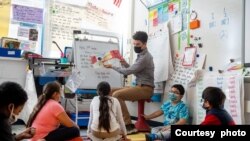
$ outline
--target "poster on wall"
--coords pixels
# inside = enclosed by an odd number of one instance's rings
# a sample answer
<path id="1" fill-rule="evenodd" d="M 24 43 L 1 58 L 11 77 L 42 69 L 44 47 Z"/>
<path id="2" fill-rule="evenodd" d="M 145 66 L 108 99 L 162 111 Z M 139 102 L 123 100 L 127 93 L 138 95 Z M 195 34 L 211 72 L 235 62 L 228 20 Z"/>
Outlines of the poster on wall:
<path id="1" fill-rule="evenodd" d="M 242 90 L 243 80 L 241 76 L 242 70 L 237 70 L 239 71 L 234 71 L 223 73 L 225 74 L 221 74 L 214 72 L 202 72 L 204 73 L 199 76 L 201 76 L 198 80 L 196 84 L 196 91 L 197 97 L 196 95 L 197 111 L 196 115 L 197 121 L 196 119 L 196 124 L 200 124 L 204 119 L 206 113 L 202 106 L 203 103 L 201 101 L 202 97 L 202 93 L 205 88 L 209 86 L 218 87 L 222 89 L 226 96 L 224 107 L 229 113 L 232 117 L 236 124 L 242 124 L 242 118 L 245 112 L 241 110 L 244 109 L 241 107 L 244 96 L 244 91 Z"/>
<path id="2" fill-rule="evenodd" d="M 62 51 L 66 47 L 72 47 L 73 41 L 73 30 L 79 30 L 81 26 L 83 20 L 84 8 L 80 6 L 73 5 L 65 3 L 58 2 L 54 2 L 51 4 L 50 19 L 50 25 L 49 29 L 51 38 L 50 39 L 51 41 L 50 46 L 54 40 L 57 44 L 58 44 Z M 56 48 L 50 48 L 51 51 L 49 52 L 52 54 L 56 54 L 60 55 L 58 48 L 54 47 Z"/>
<path id="3" fill-rule="evenodd" d="M 170 49 L 169 34 L 168 29 L 167 31 L 163 31 L 156 34 L 152 37 L 149 38 L 147 46 L 150 53 L 152 54 L 155 67 L 155 72 L 154 74 L 155 82 L 160 82 L 165 81 L 169 78 L 169 74 L 172 73 L 173 67 L 171 53 Z"/>
<path id="4" fill-rule="evenodd" d="M 183 57 L 183 60 L 182 65 L 188 67 L 192 67 L 194 64 L 196 57 L 196 47 L 186 47 L 185 50 Z"/>
<path id="5" fill-rule="evenodd" d="M 45 44 L 48 46 L 49 53 L 48 57 L 59 57 L 54 55 L 60 55 L 58 48 L 52 43 L 54 40 L 63 51 L 65 47 L 72 47 L 74 38 L 73 33 L 74 30 L 89 29 L 104 31 L 114 31 L 118 29 L 120 30 L 120 24 L 117 24 L 118 20 L 116 15 L 121 14 L 120 9 L 123 1 L 116 2 L 108 0 L 101 0 L 103 1 L 95 0 L 88 1 L 72 0 L 73 1 L 65 0 L 55 0 L 50 3 L 49 21 L 48 19 L 49 26 L 48 24 L 48 32 L 44 33 L 48 36 Z"/>
<path id="6" fill-rule="evenodd" d="M 43 29 L 44 17 L 44 2 L 43 0 L 39 0 L 35 2 L 31 0 L 13 0 L 11 4 L 11 13 L 10 17 L 11 17 L 9 28 L 8 36 L 14 38 L 18 39 L 20 42 L 20 49 L 31 52 L 39 54 L 41 54 Z"/>
<path id="7" fill-rule="evenodd" d="M 32 0 L 11 0 L 12 5 L 13 4 L 16 4 L 26 6 L 37 8 L 42 8 L 43 9 L 45 4 L 44 1 L 45 0 L 34 0 L 36 1 Z"/>
<path id="8" fill-rule="evenodd" d="M 1 0 L 0 3 L 0 24 L 1 22 L 0 27 L 0 38 L 2 37 L 6 37 L 8 34 L 9 27 L 10 15 L 10 0 Z"/>
<path id="9" fill-rule="evenodd" d="M 149 9 L 149 19 L 148 17 L 149 23 L 149 36 L 152 36 L 156 34 L 157 32 L 165 30 L 163 29 L 168 20 L 168 3 L 166 2 L 163 3 Z"/>
<path id="10" fill-rule="evenodd" d="M 199 70 L 203 69 L 203 66 L 205 62 L 206 56 L 205 54 L 199 54 L 199 57 L 196 58 L 196 62 L 195 62 L 193 67 L 186 67 L 182 65 L 182 63 L 183 55 L 175 58 L 174 67 L 175 72 L 171 74 L 170 79 L 168 85 L 170 86 L 174 84 L 181 84 L 186 88 L 189 83 L 195 79 L 195 73 L 198 69 Z"/>
<path id="11" fill-rule="evenodd" d="M 182 31 L 182 19 L 181 15 L 178 14 L 178 15 L 173 16 L 171 20 L 170 21 L 170 27 L 171 31 L 169 31 L 173 34 L 177 33 L 181 31 Z"/>
<path id="12" fill-rule="evenodd" d="M 19 5 L 15 4 L 13 4 L 12 7 L 12 11 L 13 17 L 12 15 L 13 20 L 18 21 L 26 22 L 31 23 L 42 24 L 43 22 L 43 9 L 39 8 L 32 7 Z"/>
<path id="13" fill-rule="evenodd" d="M 96 4 L 92 2 L 88 2 L 86 5 L 86 9 L 84 15 L 84 19 L 83 23 L 85 27 L 87 26 L 91 29 L 107 30 L 108 32 L 108 30 L 112 31 L 112 29 L 114 26 L 115 18 L 115 14 L 111 9 L 107 9 L 99 6 Z"/>

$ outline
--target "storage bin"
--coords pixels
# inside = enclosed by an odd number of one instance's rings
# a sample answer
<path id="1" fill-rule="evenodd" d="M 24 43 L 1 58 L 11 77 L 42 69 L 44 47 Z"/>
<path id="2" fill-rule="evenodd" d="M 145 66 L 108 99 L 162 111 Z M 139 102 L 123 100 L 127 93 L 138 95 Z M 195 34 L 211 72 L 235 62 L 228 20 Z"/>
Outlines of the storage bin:
<path id="1" fill-rule="evenodd" d="M 78 114 L 78 118 L 77 122 L 78 126 L 88 126 L 89 118 L 89 112 L 79 112 Z M 71 118 L 74 122 L 76 118 L 76 113 L 71 113 Z"/>
<path id="2" fill-rule="evenodd" d="M 17 49 L 2 48 L 0 48 L 0 56 L 5 57 L 11 57 L 20 58 L 21 56 L 21 50 Z"/>
<path id="3" fill-rule="evenodd" d="M 161 102 L 161 100 L 162 94 L 160 93 L 153 93 L 155 94 L 151 97 L 151 101 L 154 102 Z"/>

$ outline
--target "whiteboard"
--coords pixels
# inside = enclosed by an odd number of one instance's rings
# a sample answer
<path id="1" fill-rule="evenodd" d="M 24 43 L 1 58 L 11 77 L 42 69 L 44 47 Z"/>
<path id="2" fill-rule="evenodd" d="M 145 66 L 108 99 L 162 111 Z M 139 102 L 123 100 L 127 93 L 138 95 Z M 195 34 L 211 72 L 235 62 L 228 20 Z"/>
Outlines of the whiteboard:
<path id="1" fill-rule="evenodd" d="M 98 56 L 102 57 L 108 52 L 112 50 L 119 50 L 119 46 L 118 43 L 104 42 L 101 41 L 85 40 L 74 41 L 74 56 L 76 68 L 80 71 L 81 76 L 83 80 L 79 88 L 82 89 L 96 89 L 98 83 L 102 81 L 108 81 L 112 88 L 117 88 L 122 87 L 122 75 L 112 69 L 108 69 L 103 67 L 95 68 L 91 63 L 91 56 Z M 110 62 L 114 65 L 115 62 Z M 116 67 L 119 64 L 115 64 Z M 118 62 L 117 60 L 116 63 Z"/>
<path id="2" fill-rule="evenodd" d="M 26 76 L 26 70 L 28 65 L 28 61 L 27 60 L 12 58 L 0 57 L 0 84 L 6 81 L 10 81 L 15 82 L 19 84 L 24 88 L 25 84 Z"/>
<path id="3" fill-rule="evenodd" d="M 200 28 L 195 29 L 190 31 L 190 36 L 193 36 L 193 38 L 190 37 L 190 42 L 196 46 L 197 46 L 198 52 L 202 53 L 207 54 L 206 62 L 205 67 L 207 71 L 209 67 L 212 67 L 214 72 L 220 69 L 224 69 L 227 64 L 230 63 L 230 59 L 234 59 L 241 58 L 243 42 L 242 41 L 243 35 L 242 30 L 243 26 L 243 1 L 241 0 L 192 0 L 190 10 L 195 10 L 198 15 L 197 19 L 200 20 Z M 204 46 L 200 48 L 196 45 L 200 43 Z M 195 40 L 196 37 L 199 40 Z"/>

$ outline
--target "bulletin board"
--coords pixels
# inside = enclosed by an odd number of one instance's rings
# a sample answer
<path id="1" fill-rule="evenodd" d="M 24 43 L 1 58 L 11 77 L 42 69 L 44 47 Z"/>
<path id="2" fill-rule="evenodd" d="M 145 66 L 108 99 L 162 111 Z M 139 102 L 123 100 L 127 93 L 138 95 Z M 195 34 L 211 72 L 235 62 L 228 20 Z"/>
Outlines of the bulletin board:
<path id="1" fill-rule="evenodd" d="M 0 5 L 0 23 L 1 21 L 0 30 L 0 37 L 7 37 L 14 38 L 18 39 L 21 43 L 20 44 L 20 49 L 27 51 L 32 52 L 39 54 L 41 54 L 42 42 L 43 29 L 44 11 L 44 6 L 45 2 L 42 0 L 33 1 L 31 0 L 4 0 Z"/>
<path id="2" fill-rule="evenodd" d="M 57 57 L 60 57 L 60 52 L 56 45 L 51 42 L 55 41 L 58 45 L 62 51 L 64 51 L 64 47 L 72 47 L 73 43 L 73 30 L 79 29 L 81 26 L 83 19 L 85 10 L 80 1 L 79 2 L 79 6 L 69 3 L 69 1 L 64 1 L 60 0 L 60 1 L 55 0 L 51 0 L 48 4 L 48 5 L 51 9 L 52 10 L 48 11 L 47 19 L 47 25 L 45 34 L 48 35 L 44 38 L 46 38 L 46 43 L 47 49 L 46 47 L 45 52 L 50 52 L 50 54 L 45 54 L 45 56 L 51 57 L 55 57 L 57 56 L 52 56 L 56 54 L 58 55 Z"/>

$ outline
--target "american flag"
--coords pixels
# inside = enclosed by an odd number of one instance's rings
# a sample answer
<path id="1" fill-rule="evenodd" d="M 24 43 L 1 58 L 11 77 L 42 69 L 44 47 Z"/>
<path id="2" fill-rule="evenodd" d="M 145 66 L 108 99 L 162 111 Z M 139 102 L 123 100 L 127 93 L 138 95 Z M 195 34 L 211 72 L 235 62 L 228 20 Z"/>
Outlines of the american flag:
<path id="1" fill-rule="evenodd" d="M 113 4 L 117 6 L 118 7 L 120 7 L 122 0 L 114 0 Z"/>

